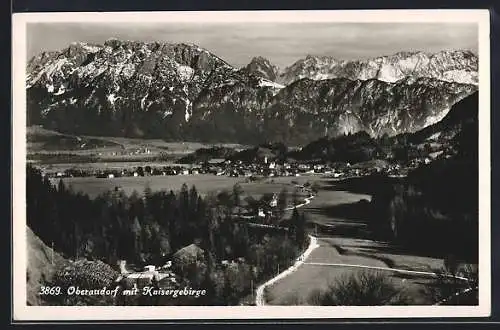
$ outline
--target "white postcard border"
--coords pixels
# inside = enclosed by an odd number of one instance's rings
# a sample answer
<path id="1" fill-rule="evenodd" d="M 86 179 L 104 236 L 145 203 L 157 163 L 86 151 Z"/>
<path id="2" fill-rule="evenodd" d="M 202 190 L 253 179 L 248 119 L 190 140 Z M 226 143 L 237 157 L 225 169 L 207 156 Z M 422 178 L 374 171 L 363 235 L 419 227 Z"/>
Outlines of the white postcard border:
<path id="1" fill-rule="evenodd" d="M 12 114 L 12 172 L 13 230 L 12 234 L 13 294 L 13 317 L 14 321 L 125 320 L 183 320 L 252 319 L 381 318 L 450 317 L 485 317 L 491 314 L 491 286 L 490 171 L 490 46 L 489 41 L 490 23 L 488 10 L 385 10 L 341 11 L 325 10 L 321 11 L 236 11 L 214 12 L 125 12 L 37 13 L 19 13 L 12 16 L 13 101 Z M 479 241 L 479 306 L 397 306 L 355 307 L 347 306 L 337 307 L 315 306 L 230 306 L 226 307 L 142 306 L 71 307 L 47 306 L 26 306 L 26 207 L 25 203 L 26 187 L 26 99 L 25 80 L 26 58 L 26 24 L 32 22 L 100 22 L 159 23 L 166 22 L 251 22 L 255 23 L 272 22 L 368 22 L 402 22 L 439 22 L 478 23 L 479 59 Z"/>

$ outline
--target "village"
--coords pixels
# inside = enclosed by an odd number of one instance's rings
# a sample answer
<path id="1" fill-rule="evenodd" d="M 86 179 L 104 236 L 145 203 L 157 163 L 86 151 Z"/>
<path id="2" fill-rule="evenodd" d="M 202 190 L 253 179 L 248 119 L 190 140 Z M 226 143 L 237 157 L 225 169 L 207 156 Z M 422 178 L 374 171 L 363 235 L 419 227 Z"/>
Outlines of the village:
<path id="1" fill-rule="evenodd" d="M 327 164 L 307 162 L 291 162 L 270 160 L 266 158 L 255 162 L 233 161 L 225 159 L 213 158 L 208 161 L 191 164 L 145 165 L 131 166 L 127 168 L 116 168 L 110 167 L 106 169 L 92 168 L 94 169 L 69 168 L 64 170 L 52 171 L 48 168 L 42 169 L 47 177 L 54 178 L 79 177 L 92 177 L 113 179 L 119 177 L 165 176 L 209 174 L 217 176 L 244 177 L 250 180 L 257 177 L 289 177 L 305 175 L 323 175 L 335 178 L 355 177 L 368 175 L 376 173 L 381 173 L 391 176 L 404 176 L 410 170 L 422 164 L 428 164 L 430 159 L 415 159 L 405 165 L 388 163 L 384 161 L 377 163 L 370 162 L 366 163 L 351 164 L 346 162 L 337 162 L 333 164 Z"/>

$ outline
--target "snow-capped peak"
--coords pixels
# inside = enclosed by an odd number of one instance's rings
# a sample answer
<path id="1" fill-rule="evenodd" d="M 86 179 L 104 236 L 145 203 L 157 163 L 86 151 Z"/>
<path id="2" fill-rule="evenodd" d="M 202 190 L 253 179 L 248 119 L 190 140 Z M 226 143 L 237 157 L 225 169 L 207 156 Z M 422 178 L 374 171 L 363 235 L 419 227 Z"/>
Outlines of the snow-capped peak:
<path id="1" fill-rule="evenodd" d="M 395 82 L 410 76 L 433 78 L 446 81 L 478 85 L 478 56 L 469 50 L 445 50 L 434 54 L 417 51 L 404 51 L 391 55 L 387 55 L 365 60 L 341 60 L 328 56 L 316 56 L 308 55 L 304 58 L 299 60 L 284 70 L 279 77 L 278 81 L 286 85 L 292 82 L 305 77 L 318 80 L 343 77 L 344 78 L 365 80 L 374 78 L 387 82 Z"/>

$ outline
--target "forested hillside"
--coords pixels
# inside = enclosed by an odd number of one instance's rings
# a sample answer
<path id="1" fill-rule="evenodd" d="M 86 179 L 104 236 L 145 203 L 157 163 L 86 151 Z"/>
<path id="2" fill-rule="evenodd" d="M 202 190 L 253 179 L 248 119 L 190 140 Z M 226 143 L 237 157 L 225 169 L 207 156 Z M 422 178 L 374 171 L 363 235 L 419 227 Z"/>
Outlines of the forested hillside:
<path id="1" fill-rule="evenodd" d="M 403 244 L 432 253 L 454 255 L 461 258 L 477 262 L 478 254 L 478 206 L 479 200 L 478 171 L 478 123 L 477 116 L 478 110 L 477 95 L 461 103 L 450 116 L 450 120 L 462 116 L 468 120 L 460 120 L 460 130 L 455 130 L 456 125 L 447 125 L 445 129 L 437 130 L 444 125 L 438 125 L 430 129 L 432 134 L 439 133 L 443 136 L 454 130 L 453 135 L 445 139 L 448 145 L 456 151 L 451 157 L 437 160 L 428 165 L 422 166 L 411 172 L 401 183 L 395 184 L 391 183 L 379 184 L 372 200 L 379 221 L 374 226 L 380 231 L 387 230 L 395 240 Z"/>

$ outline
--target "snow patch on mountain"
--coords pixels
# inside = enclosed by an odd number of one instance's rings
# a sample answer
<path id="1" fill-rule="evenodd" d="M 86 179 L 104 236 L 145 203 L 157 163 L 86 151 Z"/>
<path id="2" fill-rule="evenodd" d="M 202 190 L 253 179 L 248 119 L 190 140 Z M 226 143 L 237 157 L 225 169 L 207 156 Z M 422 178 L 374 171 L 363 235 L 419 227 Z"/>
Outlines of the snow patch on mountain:
<path id="1" fill-rule="evenodd" d="M 65 93 L 67 89 L 66 84 L 64 83 L 60 85 L 57 92 L 52 95 L 61 95 Z"/>
<path id="2" fill-rule="evenodd" d="M 443 111 L 436 113 L 437 114 L 427 116 L 425 122 L 423 126 L 424 127 L 434 124 L 442 120 L 446 115 L 448 111 Z"/>
<path id="3" fill-rule="evenodd" d="M 185 99 L 185 122 L 188 122 L 192 114 L 191 111 L 191 101 L 187 99 Z"/>
<path id="4" fill-rule="evenodd" d="M 454 81 L 458 81 L 469 84 L 473 84 L 477 85 L 479 80 L 478 76 L 478 72 L 474 72 L 463 70 L 449 70 L 451 71 L 446 71 L 443 76 L 443 80 L 452 82 Z"/>
<path id="5" fill-rule="evenodd" d="M 56 59 L 54 62 L 49 64 L 39 71 L 36 77 L 27 82 L 27 88 L 31 87 L 32 86 L 38 82 L 41 78 L 45 76 L 46 80 L 52 82 L 54 73 L 62 71 L 62 67 L 66 64 L 68 64 L 68 62 L 67 58 L 59 58 L 61 59 Z M 31 75 L 28 76 L 31 78 Z"/>
<path id="6" fill-rule="evenodd" d="M 170 109 L 168 109 L 164 111 L 162 116 L 164 119 L 168 116 L 172 115 L 173 113 L 174 112 Z"/>
<path id="7" fill-rule="evenodd" d="M 271 81 L 270 81 L 266 79 L 261 78 L 259 82 L 259 87 L 270 87 L 280 89 L 285 87 L 284 85 Z"/>
<path id="8" fill-rule="evenodd" d="M 78 46 L 90 53 L 95 53 L 101 50 L 103 46 L 93 45 L 83 42 L 74 42 L 70 45 Z"/>
<path id="9" fill-rule="evenodd" d="M 111 95 L 110 93 L 107 97 L 108 102 L 112 105 L 114 105 L 116 100 L 119 98 L 113 93 Z"/>
<path id="10" fill-rule="evenodd" d="M 183 65 L 178 65 L 177 68 L 177 72 L 181 80 L 182 81 L 186 81 L 191 80 L 194 74 L 194 69 L 191 68 L 191 67 Z"/>
<path id="11" fill-rule="evenodd" d="M 148 94 L 147 92 L 141 100 L 140 103 L 141 109 L 143 109 L 144 111 L 145 107 L 145 103 L 147 96 L 148 98 Z"/>
<path id="12" fill-rule="evenodd" d="M 442 132 L 437 132 L 433 134 L 426 139 L 427 140 L 434 140 L 438 139 L 441 135 Z"/>
<path id="13" fill-rule="evenodd" d="M 394 82 L 404 77 L 404 74 L 402 74 L 401 70 L 393 66 L 386 64 L 382 64 L 380 67 L 376 78 L 383 81 L 388 82 Z M 364 77 L 362 78 L 369 79 L 369 75 L 370 76 L 368 72 L 362 72 L 364 73 Z"/>

